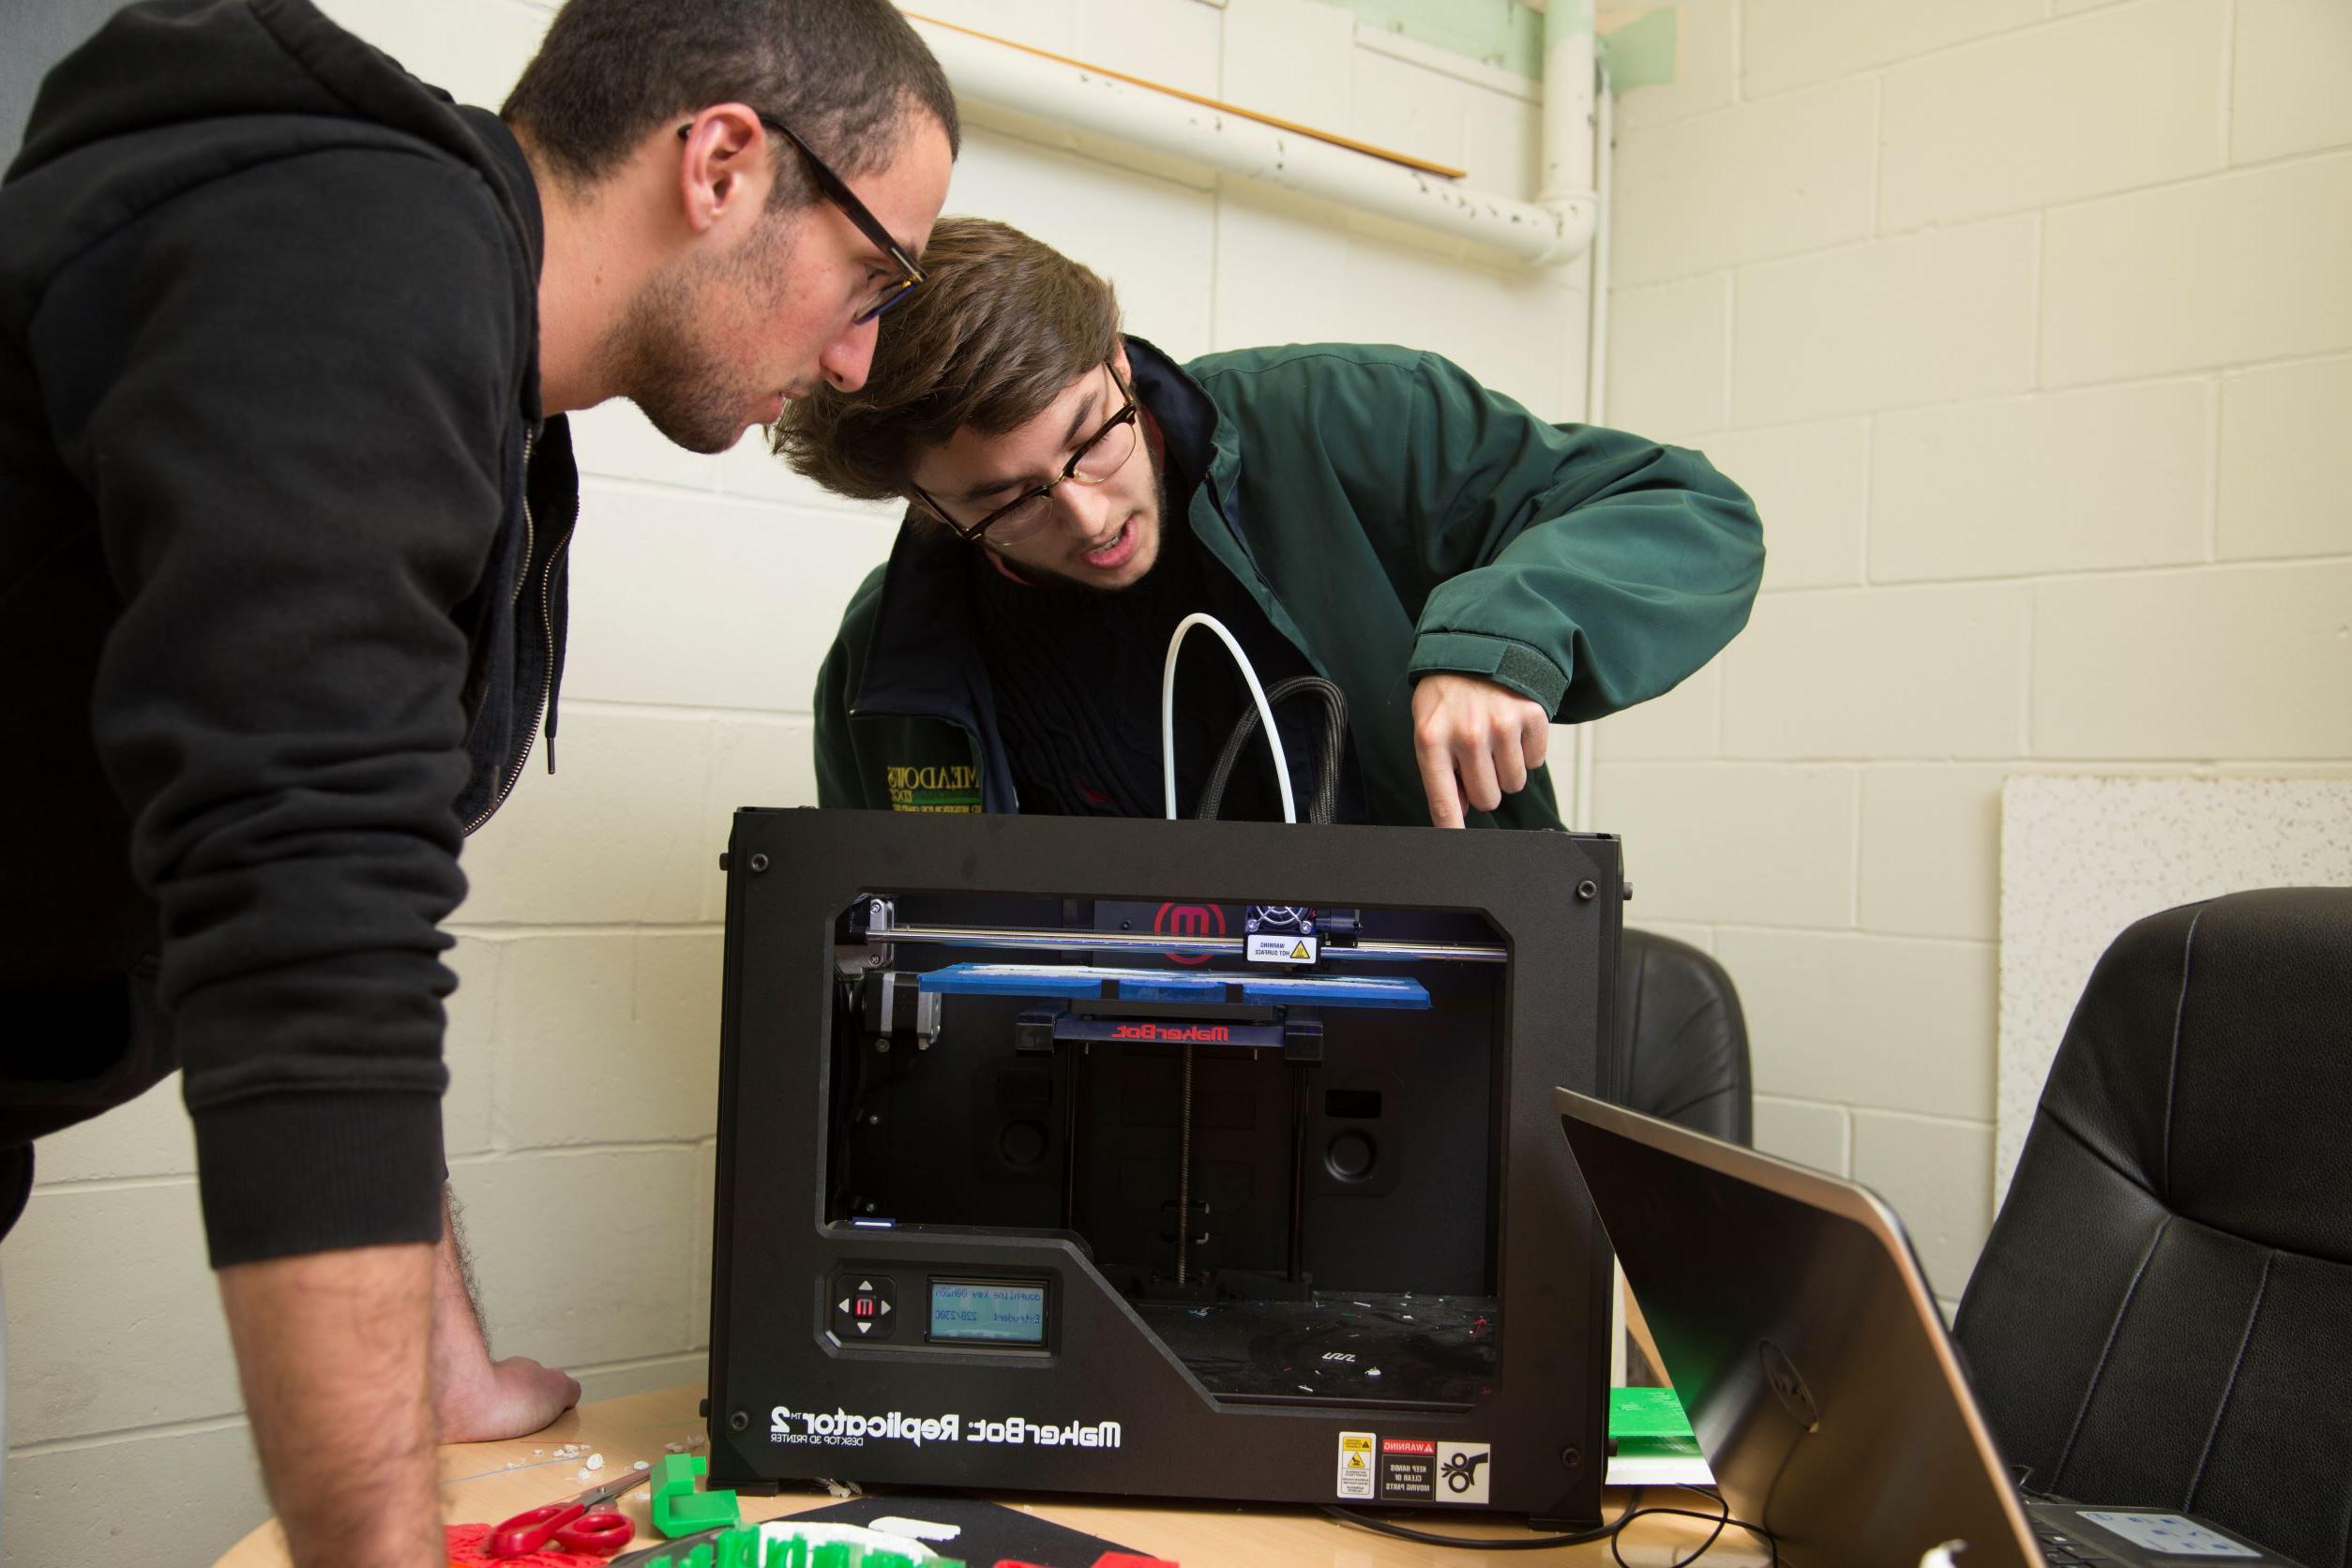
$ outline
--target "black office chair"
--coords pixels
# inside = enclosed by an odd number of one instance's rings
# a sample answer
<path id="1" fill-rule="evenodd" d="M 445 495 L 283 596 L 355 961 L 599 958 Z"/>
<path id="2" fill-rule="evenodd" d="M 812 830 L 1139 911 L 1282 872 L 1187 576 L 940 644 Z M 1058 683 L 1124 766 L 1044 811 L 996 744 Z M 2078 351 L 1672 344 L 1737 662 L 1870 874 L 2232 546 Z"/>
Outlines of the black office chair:
<path id="1" fill-rule="evenodd" d="M 1748 1040 L 1739 997 L 1727 972 L 1711 956 L 1685 942 L 1628 927 L 1621 933 L 1617 1009 L 1616 1081 L 1623 1105 L 1742 1145 L 1751 1142 L 1752 1118 Z"/>
<path id="2" fill-rule="evenodd" d="M 2202 1513 L 2314 1568 L 2345 1568 L 2352 1536 L 2352 889 L 2294 888 L 2233 895 L 2152 915 L 2126 928 L 2100 960 L 2063 1037 L 2009 1193 L 1960 1305 L 1955 1332 L 1996 1438 L 2032 1487 L 2068 1497 Z"/>

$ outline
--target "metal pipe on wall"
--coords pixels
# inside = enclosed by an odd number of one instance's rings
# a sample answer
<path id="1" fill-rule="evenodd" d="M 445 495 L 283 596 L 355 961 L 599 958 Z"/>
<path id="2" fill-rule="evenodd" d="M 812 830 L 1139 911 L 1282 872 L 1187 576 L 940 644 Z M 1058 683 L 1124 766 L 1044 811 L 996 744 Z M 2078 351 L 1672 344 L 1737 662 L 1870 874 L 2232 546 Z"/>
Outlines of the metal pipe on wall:
<path id="1" fill-rule="evenodd" d="M 943 66 L 959 98 L 1130 144 L 1503 251 L 1533 265 L 1558 265 L 1583 256 L 1594 234 L 1595 200 L 1584 180 L 1591 165 L 1592 36 L 1588 14 L 1583 23 L 1564 25 L 1557 40 L 1547 38 L 1541 193 L 1535 202 L 1491 192 L 1244 118 L 912 17 L 909 19 Z"/>
<path id="2" fill-rule="evenodd" d="M 1585 423 L 1594 425 L 1606 424 L 1612 171 L 1613 165 L 1613 94 L 1605 62 L 1596 59 L 1592 174 L 1597 211 L 1591 274 Z M 1575 725 L 1573 748 L 1574 775 L 1567 825 L 1579 832 L 1594 829 L 1592 800 L 1595 748 L 1591 724 Z"/>

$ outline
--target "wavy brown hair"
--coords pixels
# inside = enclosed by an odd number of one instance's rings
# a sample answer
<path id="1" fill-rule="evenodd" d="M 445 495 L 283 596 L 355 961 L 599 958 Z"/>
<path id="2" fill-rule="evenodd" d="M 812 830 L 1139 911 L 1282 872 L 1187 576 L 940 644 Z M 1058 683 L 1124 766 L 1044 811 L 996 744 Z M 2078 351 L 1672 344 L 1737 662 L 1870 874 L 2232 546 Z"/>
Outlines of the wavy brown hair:
<path id="1" fill-rule="evenodd" d="M 1004 223 L 960 216 L 939 220 L 921 260 L 926 280 L 882 320 L 867 384 L 853 394 L 824 386 L 790 406 L 775 431 L 774 449 L 797 472 L 837 493 L 868 501 L 906 495 L 920 454 L 969 426 L 987 435 L 1004 434 L 1035 417 L 1078 376 L 1110 359 L 1119 342 L 1119 312 L 1112 286 L 1091 270 Z"/>

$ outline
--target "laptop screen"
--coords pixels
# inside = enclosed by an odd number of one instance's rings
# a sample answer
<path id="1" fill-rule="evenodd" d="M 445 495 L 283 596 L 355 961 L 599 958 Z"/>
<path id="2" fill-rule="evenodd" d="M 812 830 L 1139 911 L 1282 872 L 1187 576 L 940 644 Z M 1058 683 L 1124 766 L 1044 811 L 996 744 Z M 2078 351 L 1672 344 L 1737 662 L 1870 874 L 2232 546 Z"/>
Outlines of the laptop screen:
<path id="1" fill-rule="evenodd" d="M 1922 1275 L 1892 1214 L 1864 1188 L 1562 1089 L 1556 1093 L 1563 1131 L 1698 1440 L 1735 1515 L 1768 1526 L 1796 1568 L 1909 1568 L 1938 1545 L 1966 1541 L 1965 1568 L 2040 1564 L 2022 1509 L 1968 1394 Z"/>

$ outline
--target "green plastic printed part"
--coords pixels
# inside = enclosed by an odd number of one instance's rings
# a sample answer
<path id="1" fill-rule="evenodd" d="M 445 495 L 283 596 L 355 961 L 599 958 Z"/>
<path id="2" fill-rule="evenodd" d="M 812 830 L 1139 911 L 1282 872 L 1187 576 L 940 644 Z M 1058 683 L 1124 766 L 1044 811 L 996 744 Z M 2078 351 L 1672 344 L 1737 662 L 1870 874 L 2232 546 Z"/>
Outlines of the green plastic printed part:
<path id="1" fill-rule="evenodd" d="M 714 1568 L 714 1543 L 705 1542 L 695 1545 L 682 1556 L 674 1556 L 666 1553 L 652 1559 L 644 1564 L 642 1568 Z"/>
<path id="2" fill-rule="evenodd" d="M 1610 1391 L 1609 1435 L 1613 1438 L 1693 1438 L 1693 1430 L 1676 1394 L 1669 1388 L 1616 1387 Z"/>
<path id="3" fill-rule="evenodd" d="M 1703 1460 L 1704 1456 L 1678 1397 L 1671 1390 L 1621 1387 L 1612 1390 L 1609 1426 L 1612 1453 L 1617 1458 L 1631 1461 L 1664 1460 Z"/>
<path id="4" fill-rule="evenodd" d="M 707 1457 L 688 1455 L 668 1455 L 656 1465 L 651 1488 L 652 1522 L 665 1538 L 675 1539 L 740 1521 L 737 1495 L 732 1490 L 697 1491 L 697 1481 L 707 1473 Z"/>
<path id="5" fill-rule="evenodd" d="M 650 1560 L 644 1568 L 967 1568 L 963 1560 L 941 1558 L 921 1559 L 914 1555 L 852 1542 L 831 1541 L 812 1542 L 795 1533 L 777 1533 L 781 1520 L 767 1525 L 746 1524 L 697 1545 L 683 1560 L 665 1555 Z"/>

